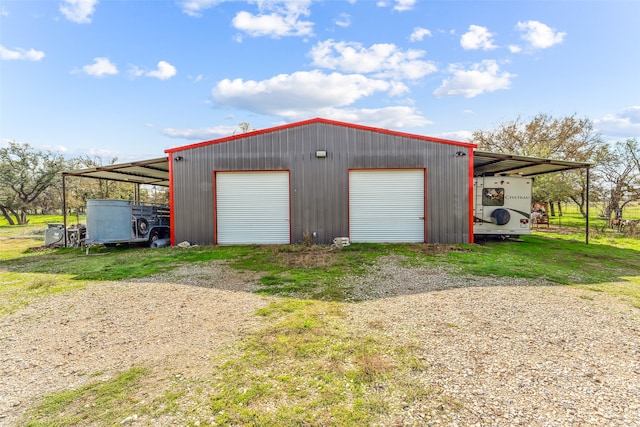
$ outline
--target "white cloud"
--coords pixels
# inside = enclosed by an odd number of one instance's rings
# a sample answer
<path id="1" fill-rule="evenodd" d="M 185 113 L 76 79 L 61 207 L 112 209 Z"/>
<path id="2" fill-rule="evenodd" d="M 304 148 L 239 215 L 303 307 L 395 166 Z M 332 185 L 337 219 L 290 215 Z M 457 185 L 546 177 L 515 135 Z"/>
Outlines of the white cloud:
<path id="1" fill-rule="evenodd" d="M 99 1 L 100 0 L 65 0 L 60 6 L 60 12 L 70 21 L 83 24 L 91 22 L 93 13 L 95 12 L 95 8 Z"/>
<path id="2" fill-rule="evenodd" d="M 404 11 L 411 10 L 415 4 L 417 0 L 396 0 L 395 3 L 394 10 L 400 11 Z"/>
<path id="3" fill-rule="evenodd" d="M 334 21 L 335 24 L 341 27 L 349 27 L 351 24 L 351 17 L 349 14 L 345 13 L 341 13 Z"/>
<path id="4" fill-rule="evenodd" d="M 0 45 L 0 59 L 5 60 L 20 60 L 39 61 L 46 56 L 43 51 L 37 51 L 33 48 L 26 50 L 21 48 L 17 48 L 13 50 L 8 49 Z"/>
<path id="5" fill-rule="evenodd" d="M 9 16 L 9 12 L 8 11 L 4 6 L 0 6 L 0 16 Z"/>
<path id="6" fill-rule="evenodd" d="M 146 76 L 151 77 L 157 78 L 161 80 L 167 80 L 176 75 L 177 71 L 175 67 L 169 63 L 165 61 L 159 61 L 157 65 L 157 70 L 150 71 L 145 73 Z"/>
<path id="7" fill-rule="evenodd" d="M 467 98 L 471 98 L 484 93 L 492 92 L 497 90 L 510 88 L 511 80 L 517 75 L 506 72 L 500 72 L 498 64 L 495 60 L 484 60 L 480 63 L 473 64 L 470 69 L 466 70 L 457 65 L 451 65 L 449 70 L 454 76 L 449 79 L 445 79 L 441 85 L 433 92 L 436 97 L 461 95 Z"/>
<path id="8" fill-rule="evenodd" d="M 415 4 L 417 0 L 394 0 L 392 4 L 394 4 L 394 10 L 400 11 L 404 11 L 411 10 Z M 390 5 L 389 1 L 385 0 L 380 0 L 375 3 L 379 7 L 389 7 Z"/>
<path id="9" fill-rule="evenodd" d="M 603 133 L 611 136 L 615 138 L 640 138 L 640 105 L 636 106 L 632 106 L 614 114 L 609 114 L 599 119 L 594 120 L 594 123 L 598 129 Z"/>
<path id="10" fill-rule="evenodd" d="M 182 8 L 183 13 L 194 17 L 198 17 L 202 15 L 202 11 L 216 6 L 224 2 L 226 0 L 187 0 L 179 2 Z"/>
<path id="11" fill-rule="evenodd" d="M 531 20 L 524 22 L 517 22 L 516 29 L 522 32 L 521 38 L 527 41 L 533 49 L 541 49 L 548 48 L 554 45 L 562 42 L 567 33 L 559 32 L 552 28 L 540 22 Z"/>
<path id="12" fill-rule="evenodd" d="M 143 76 L 157 78 L 161 80 L 167 80 L 176 75 L 177 71 L 175 67 L 169 63 L 165 61 L 159 61 L 157 65 L 157 69 L 150 71 L 146 71 L 136 65 L 132 65 L 129 70 L 128 73 L 131 78 L 135 78 Z"/>
<path id="13" fill-rule="evenodd" d="M 476 49 L 488 50 L 495 49 L 497 46 L 493 44 L 493 34 L 485 27 L 474 25 L 470 25 L 467 33 L 462 35 L 460 41 L 461 46 L 466 50 L 478 50 Z"/>
<path id="14" fill-rule="evenodd" d="M 132 78 L 140 77 L 141 76 L 145 74 L 144 70 L 143 70 L 137 66 L 133 65 L 134 66 L 131 66 L 128 72 L 129 76 Z"/>
<path id="15" fill-rule="evenodd" d="M 516 45 L 509 45 L 508 47 L 510 52 L 513 53 L 519 53 L 523 50 L 522 49 L 520 46 Z"/>
<path id="16" fill-rule="evenodd" d="M 233 80 L 227 79 L 220 81 L 212 90 L 213 99 L 222 106 L 239 108 L 261 113 L 289 117 L 308 111 L 316 111 L 323 108 L 346 106 L 352 104 L 362 98 L 381 92 L 395 95 L 403 91 L 403 87 L 383 80 L 372 79 L 356 74 L 342 74 L 338 73 L 326 74 L 319 71 L 312 71 L 278 75 L 267 80 L 259 81 L 237 79 Z"/>
<path id="17" fill-rule="evenodd" d="M 458 141 L 463 142 L 467 142 L 471 140 L 473 135 L 473 131 L 463 130 L 458 130 L 460 131 L 443 132 L 439 134 L 432 136 L 436 137 Z"/>
<path id="18" fill-rule="evenodd" d="M 330 39 L 316 44 L 309 53 L 313 61 L 313 65 L 338 71 L 372 74 L 376 77 L 391 77 L 401 79 L 418 79 L 436 71 L 437 67 L 433 63 L 419 59 L 426 54 L 421 50 L 411 50 L 403 51 L 393 44 L 375 44 L 368 48 L 364 47 L 360 43 L 336 42 Z"/>
<path id="19" fill-rule="evenodd" d="M 115 64 L 112 63 L 108 58 L 104 57 L 96 57 L 93 64 L 83 66 L 82 71 L 88 75 L 97 77 L 101 77 L 105 75 L 114 75 L 118 74 L 118 70 Z"/>
<path id="20" fill-rule="evenodd" d="M 348 109 L 328 108 L 316 110 L 312 115 L 314 117 L 321 117 L 334 120 L 354 123 L 388 129 L 396 129 L 422 127 L 433 123 L 424 117 L 419 111 L 412 107 L 406 106 L 391 106 L 382 108 L 370 109 Z M 299 117 L 292 117 L 293 120 L 301 120 L 305 118 L 303 115 Z"/>
<path id="21" fill-rule="evenodd" d="M 308 36 L 313 34 L 313 22 L 301 20 L 301 17 L 310 15 L 310 8 L 311 0 L 288 0 L 284 1 L 258 1 L 260 12 L 256 15 L 246 11 L 241 11 L 233 18 L 232 23 L 235 28 L 253 37 L 268 36 L 274 38 L 278 38 L 286 36 Z"/>
<path id="22" fill-rule="evenodd" d="M 194 140 L 208 140 L 222 137 L 232 135 L 237 128 L 232 126 L 218 126 L 214 127 L 193 129 L 183 129 L 165 128 L 161 131 L 163 134 L 172 138 L 176 138 Z"/>
<path id="23" fill-rule="evenodd" d="M 247 11 L 239 11 L 232 21 L 233 27 L 253 37 L 268 36 L 275 38 L 279 38 L 287 36 L 307 36 L 313 34 L 313 22 L 301 20 L 300 16 L 310 16 L 309 8 L 313 0 L 253 0 L 246 3 L 257 5 L 258 9 L 257 15 Z M 230 0 L 183 0 L 179 2 L 184 14 L 195 17 L 202 17 L 202 12 L 207 9 L 212 8 Z M 346 26 L 350 25 L 349 16 L 346 15 L 335 21 L 337 25 Z M 236 35 L 233 39 L 237 42 L 242 42 L 242 36 Z"/>
<path id="24" fill-rule="evenodd" d="M 425 36 L 427 36 L 431 37 L 432 35 L 431 31 L 425 28 L 420 27 L 416 27 L 413 31 L 409 38 L 411 42 L 421 41 L 423 40 Z"/>

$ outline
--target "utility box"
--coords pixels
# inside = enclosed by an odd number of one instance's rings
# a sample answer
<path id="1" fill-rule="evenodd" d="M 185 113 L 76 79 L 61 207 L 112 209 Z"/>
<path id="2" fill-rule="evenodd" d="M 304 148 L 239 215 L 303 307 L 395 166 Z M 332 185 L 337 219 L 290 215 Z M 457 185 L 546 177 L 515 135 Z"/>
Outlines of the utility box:
<path id="1" fill-rule="evenodd" d="M 78 247 L 83 245 L 84 243 L 86 232 L 86 225 L 82 224 L 78 224 L 66 228 L 66 242 L 65 239 L 65 227 L 63 223 L 49 223 L 45 233 L 44 247 L 64 247 L 66 243 L 66 247 Z"/>
<path id="2" fill-rule="evenodd" d="M 45 232 L 45 239 L 44 244 L 46 247 L 50 247 L 57 246 L 62 247 L 64 244 L 64 224 L 60 223 L 49 223 L 47 228 Z"/>
<path id="3" fill-rule="evenodd" d="M 98 199 L 87 201 L 87 232 L 85 242 L 86 246 L 99 244 L 110 245 L 121 243 L 147 243 L 151 244 L 158 239 L 168 238 L 170 234 L 170 215 L 169 208 L 164 205 L 156 205 L 126 200 L 111 200 Z"/>
<path id="4" fill-rule="evenodd" d="M 523 234 L 530 234 L 530 221 L 532 202 L 532 191 L 533 179 L 516 176 L 488 176 L 474 178 L 474 195 L 475 199 L 474 212 L 474 235 L 491 235 L 516 237 Z"/>

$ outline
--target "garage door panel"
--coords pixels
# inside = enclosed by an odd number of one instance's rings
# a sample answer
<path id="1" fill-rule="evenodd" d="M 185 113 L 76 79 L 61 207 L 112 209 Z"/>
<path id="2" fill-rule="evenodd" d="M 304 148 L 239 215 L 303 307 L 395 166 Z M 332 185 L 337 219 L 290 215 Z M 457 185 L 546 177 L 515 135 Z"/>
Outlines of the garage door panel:
<path id="1" fill-rule="evenodd" d="M 410 170 L 380 170 L 350 171 L 350 237 L 353 242 L 424 242 L 424 203 L 425 199 L 424 186 L 424 170 L 420 169 Z"/>
<path id="2" fill-rule="evenodd" d="M 268 172 L 216 172 L 216 210 L 217 244 L 249 244 L 253 243 L 268 244 L 290 243 L 289 210 L 289 175 L 287 171 Z"/>

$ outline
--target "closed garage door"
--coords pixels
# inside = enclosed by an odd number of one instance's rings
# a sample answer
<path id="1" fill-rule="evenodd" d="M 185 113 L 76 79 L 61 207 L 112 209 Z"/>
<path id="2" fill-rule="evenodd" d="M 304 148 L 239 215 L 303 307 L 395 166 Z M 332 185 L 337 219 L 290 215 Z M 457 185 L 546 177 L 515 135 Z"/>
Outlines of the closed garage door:
<path id="1" fill-rule="evenodd" d="M 425 171 L 420 169 L 400 170 L 355 170 L 349 172 L 349 197 L 350 239 L 354 242 L 425 242 Z"/>
<path id="2" fill-rule="evenodd" d="M 215 173 L 216 185 L 216 244 L 290 244 L 289 207 L 289 173 L 285 171 L 271 171 L 269 172 L 219 172 Z"/>

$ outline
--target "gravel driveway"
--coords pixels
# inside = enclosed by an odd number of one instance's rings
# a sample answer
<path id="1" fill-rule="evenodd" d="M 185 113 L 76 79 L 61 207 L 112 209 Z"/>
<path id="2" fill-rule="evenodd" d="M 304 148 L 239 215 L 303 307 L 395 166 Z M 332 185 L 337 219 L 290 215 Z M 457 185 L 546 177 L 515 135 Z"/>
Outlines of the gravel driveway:
<path id="1" fill-rule="evenodd" d="M 362 302 L 345 304 L 346 320 L 355 330 L 375 330 L 400 344 L 410 344 L 429 368 L 426 374 L 417 370 L 415 380 L 426 388 L 438 388 L 456 404 L 439 412 L 413 405 L 382 420 L 383 425 L 578 426 L 640 426 L 640 311 L 611 296 L 564 286 L 556 286 L 524 280 L 460 277 L 439 269 L 406 268 L 392 258 L 380 262 L 367 276 L 348 279 L 354 293 Z M 131 282 L 94 283 L 81 291 L 51 296 L 0 320 L 0 425 L 13 426 L 36 397 L 112 375 L 134 365 L 179 366 L 184 375 L 197 375 L 209 354 L 233 343 L 261 323 L 253 314 L 257 308 L 266 306 L 271 299 L 250 293 L 255 276 L 237 273 L 216 262 L 205 268 L 177 270 L 168 277 Z"/>

